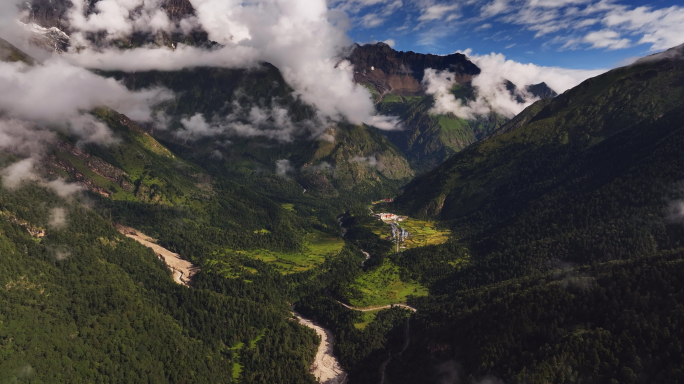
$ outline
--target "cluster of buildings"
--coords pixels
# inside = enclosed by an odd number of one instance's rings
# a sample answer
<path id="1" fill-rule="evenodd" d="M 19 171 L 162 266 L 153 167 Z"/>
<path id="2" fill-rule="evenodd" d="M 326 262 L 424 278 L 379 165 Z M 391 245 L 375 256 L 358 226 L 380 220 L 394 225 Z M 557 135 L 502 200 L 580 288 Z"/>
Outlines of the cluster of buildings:
<path id="1" fill-rule="evenodd" d="M 403 221 L 403 217 L 401 217 L 395 214 L 389 213 L 375 213 L 374 216 L 379 219 L 385 221 Z"/>

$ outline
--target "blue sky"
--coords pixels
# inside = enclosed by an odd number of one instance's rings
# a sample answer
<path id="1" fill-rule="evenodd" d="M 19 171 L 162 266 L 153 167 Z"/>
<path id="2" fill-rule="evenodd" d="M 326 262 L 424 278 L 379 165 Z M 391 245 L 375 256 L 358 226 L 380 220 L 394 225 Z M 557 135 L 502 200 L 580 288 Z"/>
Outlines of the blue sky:
<path id="1" fill-rule="evenodd" d="M 507 59 L 539 65 L 581 69 L 611 68 L 625 64 L 635 57 L 640 57 L 684 43 L 684 9 L 682 1 L 660 0 L 649 2 L 634 0 L 627 1 L 585 0 L 490 0 L 484 1 L 462 0 L 329 0 L 330 7 L 349 14 L 349 36 L 357 42 L 389 41 L 396 49 L 427 53 L 446 54 L 470 48 L 474 54 L 503 53 Z"/>

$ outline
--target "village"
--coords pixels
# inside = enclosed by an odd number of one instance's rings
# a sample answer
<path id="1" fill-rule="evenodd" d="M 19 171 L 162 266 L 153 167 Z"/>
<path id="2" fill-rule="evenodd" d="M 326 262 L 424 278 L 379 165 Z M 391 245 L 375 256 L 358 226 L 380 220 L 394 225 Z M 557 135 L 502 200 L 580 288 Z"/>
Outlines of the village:
<path id="1" fill-rule="evenodd" d="M 407 219 L 408 217 L 385 212 L 381 213 L 376 213 L 371 209 L 373 216 L 378 219 L 391 226 L 391 239 L 396 245 L 396 253 L 401 249 L 407 249 L 402 243 L 407 239 L 411 237 L 411 234 L 406 230 L 398 225 L 397 223 L 401 222 Z M 392 203 L 394 199 L 388 198 L 387 198 L 372 202 L 373 205 L 381 203 Z"/>

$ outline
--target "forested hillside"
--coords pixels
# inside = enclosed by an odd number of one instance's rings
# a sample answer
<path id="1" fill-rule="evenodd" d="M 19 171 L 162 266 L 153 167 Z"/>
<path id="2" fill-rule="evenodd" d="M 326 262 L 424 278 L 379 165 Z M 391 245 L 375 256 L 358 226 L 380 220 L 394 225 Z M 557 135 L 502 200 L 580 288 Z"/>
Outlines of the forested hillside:
<path id="1" fill-rule="evenodd" d="M 544 106 L 528 108 L 522 124 L 464 150 L 433 171 L 411 183 L 405 194 L 396 199 L 396 205 L 415 214 L 448 219 L 457 236 L 449 245 L 405 251 L 398 262 L 431 288 L 431 296 L 410 301 L 419 309 L 412 345 L 402 361 L 388 367 L 394 382 L 414 382 L 424 374 L 434 383 L 448 376 L 477 380 L 490 376 L 508 382 L 678 382 L 682 373 L 681 335 L 674 331 L 681 308 L 682 239 L 684 235 L 679 206 L 682 195 L 684 133 L 682 101 L 682 61 L 669 53 L 652 57 L 587 81 Z"/>
<path id="2" fill-rule="evenodd" d="M 443 56 L 396 51 L 383 43 L 348 46 L 347 32 L 326 3 L 281 2 L 231 3 L 218 14 L 211 7 L 225 4 L 167 0 L 123 7 L 125 31 L 98 25 L 110 1 L 82 3 L 83 21 L 68 15 L 70 0 L 34 0 L 20 6 L 28 37 L 55 54 L 47 61 L 36 60 L 0 38 L 0 61 L 9 75 L 0 79 L 9 96 L 0 97 L 0 383 L 297 383 L 356 384 L 673 383 L 684 382 L 684 287 L 684 45 L 587 80 L 559 96 L 543 82 L 520 89 L 474 57 L 458 53 Z M 183 57 L 174 67 L 147 65 L 138 72 L 121 63 L 121 57 Z M 165 254 L 180 258 L 192 275 L 177 271 Z M 478 111 L 436 107 L 443 98 L 450 107 L 482 106 Z M 118 64 L 99 66 L 92 58 L 108 57 Z M 240 8 L 240 23 L 232 23 L 231 7 Z M 496 96 L 512 104 L 505 110 L 495 106 Z M 92 68 L 126 68 L 130 71 L 107 71 Z M 476 81 L 491 75 L 491 85 Z"/>
<path id="3" fill-rule="evenodd" d="M 411 175 L 404 159 L 391 157 L 397 150 L 380 135 L 364 126 L 348 126 L 336 134 L 339 144 L 302 149 L 302 153 L 317 159 L 339 159 L 339 168 L 312 171 L 336 176 L 342 182 L 353 183 L 355 177 L 370 178 L 377 184 L 350 188 L 358 194 L 308 193 L 289 176 L 247 168 L 241 178 L 228 168 L 233 163 L 210 161 L 194 154 L 192 148 L 167 135 L 161 142 L 128 117 L 108 108 L 98 108 L 87 113 L 112 132 L 114 144 L 81 143 L 75 135 L 63 133 L 50 143 L 35 176 L 15 186 L 0 188 L 0 243 L 3 265 L 0 275 L 0 382 L 168 382 L 315 383 L 309 370 L 320 341 L 313 331 L 298 324 L 292 317 L 292 302 L 316 319 L 326 312 L 307 308 L 309 300 L 321 300 L 328 288 L 343 285 L 362 272 L 358 267 L 362 254 L 339 237 L 337 214 L 393 190 Z M 382 354 L 406 315 L 400 312 L 383 314 L 364 331 L 356 330 L 353 322 L 341 323 L 337 329 L 353 333 L 340 340 L 345 366 L 362 378 L 369 372 L 359 366 L 359 360 L 371 368 Z M 124 236 L 114 227 L 122 224 L 155 238 L 157 243 L 199 267 L 190 288 L 175 284 L 165 264 L 151 250 Z M 365 150 L 377 154 L 375 166 L 346 160 Z M 18 165 L 22 158 L 5 150 L 0 160 L 1 169 Z M 8 60 L 34 61 L 7 43 Z M 66 188 L 64 193 L 53 188 L 52 184 Z M 3 180 L 11 177 L 7 170 L 2 172 Z M 388 164 L 381 169 L 376 165 L 384 160 Z"/>
<path id="4" fill-rule="evenodd" d="M 403 153 L 375 129 L 366 125 L 334 124 L 325 129 L 326 123 L 317 120 L 315 109 L 293 96 L 293 91 L 285 82 L 279 70 L 265 62 L 259 69 L 235 70 L 212 68 L 200 68 L 168 72 L 110 73 L 105 74 L 121 80 L 131 89 L 143 89 L 155 86 L 162 86 L 174 91 L 178 96 L 166 104 L 163 113 L 165 117 L 164 130 L 153 128 L 156 136 L 183 157 L 205 167 L 210 173 L 231 179 L 258 189 L 268 185 L 268 191 L 276 196 L 300 194 L 305 189 L 317 197 L 327 198 L 345 196 L 350 192 L 360 197 L 377 198 L 385 194 L 395 194 L 399 187 L 409 181 L 413 173 Z M 193 122 L 202 120 L 212 128 L 197 129 Z M 280 183 L 273 182 L 276 171 L 284 178 Z M 312 131 L 314 126 L 324 127 Z M 282 166 L 277 168 L 278 160 Z"/>

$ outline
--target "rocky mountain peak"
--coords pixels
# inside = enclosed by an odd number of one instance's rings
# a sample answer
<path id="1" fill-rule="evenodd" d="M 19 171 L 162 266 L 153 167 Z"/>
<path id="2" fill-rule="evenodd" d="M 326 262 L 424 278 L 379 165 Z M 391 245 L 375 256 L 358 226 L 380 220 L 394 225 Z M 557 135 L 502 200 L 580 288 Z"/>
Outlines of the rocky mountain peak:
<path id="1" fill-rule="evenodd" d="M 377 44 L 356 45 L 348 58 L 355 67 L 354 79 L 358 83 L 365 83 L 373 85 L 380 93 L 395 91 L 401 94 L 416 94 L 422 92 L 421 82 L 426 68 L 432 68 L 438 70 L 449 70 L 455 73 L 457 82 L 462 83 L 467 83 L 476 75 L 480 73 L 480 69 L 476 65 L 469 61 L 465 55 L 458 53 L 443 56 L 430 54 L 421 54 L 410 51 L 406 52 L 395 50 L 385 43 L 375 43 Z"/>

